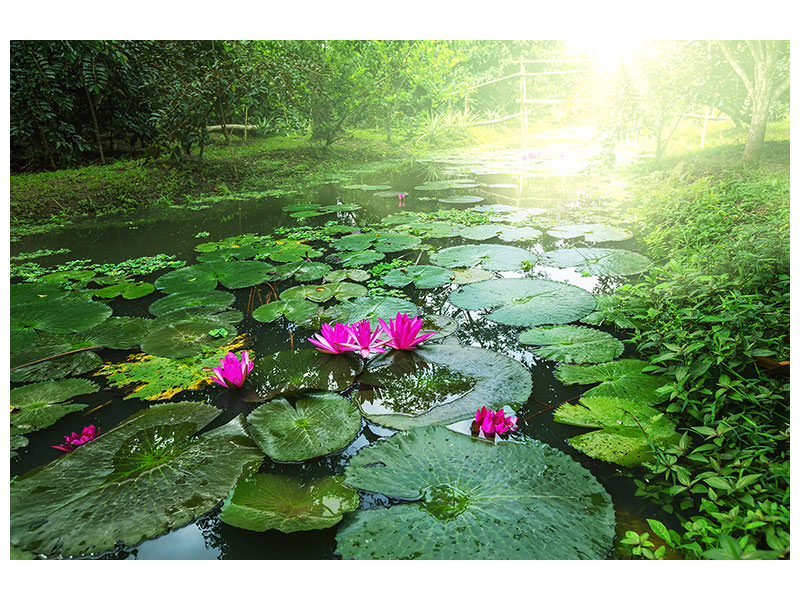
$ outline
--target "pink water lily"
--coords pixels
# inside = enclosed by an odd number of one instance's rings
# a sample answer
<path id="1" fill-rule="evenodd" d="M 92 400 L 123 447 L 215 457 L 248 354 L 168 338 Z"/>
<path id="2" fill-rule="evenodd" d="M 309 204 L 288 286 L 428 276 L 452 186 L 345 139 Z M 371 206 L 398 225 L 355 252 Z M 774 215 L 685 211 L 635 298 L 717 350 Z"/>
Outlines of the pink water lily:
<path id="1" fill-rule="evenodd" d="M 477 434 L 481 432 L 487 437 L 492 437 L 496 434 L 502 435 L 519 428 L 516 424 L 518 417 L 505 417 L 503 408 L 497 411 L 492 411 L 483 406 L 480 410 L 476 411 L 476 416 L 472 426 L 473 433 Z"/>
<path id="2" fill-rule="evenodd" d="M 386 345 L 389 347 L 400 350 L 409 350 L 414 349 L 417 345 L 436 333 L 432 332 L 417 336 L 422 326 L 422 320 L 418 317 L 409 318 L 405 313 L 402 314 L 398 312 L 395 319 L 390 319 L 388 326 L 381 318 L 379 321 L 384 331 L 390 338 Z"/>
<path id="3" fill-rule="evenodd" d="M 97 429 L 94 425 L 90 425 L 83 428 L 81 434 L 73 432 L 69 435 L 64 436 L 65 442 L 64 444 L 52 447 L 64 452 L 70 452 L 76 448 L 93 440 L 97 434 Z"/>
<path id="4" fill-rule="evenodd" d="M 351 343 L 353 338 L 351 334 L 351 330 L 352 326 L 348 324 L 335 323 L 333 327 L 326 323 L 321 326 L 321 332 L 307 339 L 323 353 L 339 354 L 349 350 L 345 345 Z"/>
<path id="5" fill-rule="evenodd" d="M 405 205 L 405 201 L 407 194 L 405 193 L 399 193 L 398 196 L 399 201 L 398 206 L 399 207 L 404 207 Z"/>
<path id="6" fill-rule="evenodd" d="M 241 360 L 237 358 L 235 354 L 230 352 L 223 357 L 220 361 L 220 366 L 213 369 L 212 380 L 226 388 L 231 387 L 239 388 L 243 385 L 247 376 L 253 370 L 253 360 L 250 359 L 247 351 L 243 351 Z"/>
<path id="7" fill-rule="evenodd" d="M 371 352 L 381 353 L 387 350 L 383 347 L 390 341 L 380 337 L 383 332 L 382 328 L 378 327 L 372 333 L 370 321 L 364 319 L 360 323 L 348 325 L 351 338 L 351 342 L 339 344 L 348 350 L 358 351 L 365 360 Z"/>

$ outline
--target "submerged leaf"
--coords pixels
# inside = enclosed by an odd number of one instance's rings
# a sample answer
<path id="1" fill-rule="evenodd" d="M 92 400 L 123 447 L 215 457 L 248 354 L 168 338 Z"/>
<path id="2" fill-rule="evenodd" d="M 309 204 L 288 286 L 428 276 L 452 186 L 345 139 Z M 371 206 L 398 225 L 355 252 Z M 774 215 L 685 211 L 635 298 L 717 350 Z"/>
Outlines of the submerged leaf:
<path id="1" fill-rule="evenodd" d="M 618 357 L 624 349 L 624 344 L 606 332 L 586 327 L 567 325 L 538 327 L 522 332 L 519 337 L 519 343 L 540 346 L 532 352 L 544 358 L 560 362 L 575 363 L 596 363 L 610 361 Z"/>

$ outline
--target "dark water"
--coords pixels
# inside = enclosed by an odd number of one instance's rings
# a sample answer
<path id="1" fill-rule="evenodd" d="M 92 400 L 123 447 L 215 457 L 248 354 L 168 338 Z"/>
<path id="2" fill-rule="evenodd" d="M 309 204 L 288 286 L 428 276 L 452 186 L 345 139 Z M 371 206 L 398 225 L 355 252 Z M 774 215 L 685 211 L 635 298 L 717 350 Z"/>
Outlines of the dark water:
<path id="1" fill-rule="evenodd" d="M 269 234 L 278 226 L 316 225 L 331 221 L 349 225 L 365 225 L 404 210 L 427 212 L 464 206 L 419 199 L 464 195 L 484 196 L 484 203 L 548 209 L 539 227 L 584 221 L 604 211 L 604 200 L 587 193 L 590 176 L 576 174 L 586 163 L 588 152 L 579 148 L 562 155 L 563 150 L 543 150 L 545 158 L 534 165 L 519 161 L 519 149 L 441 158 L 431 161 L 403 164 L 373 172 L 353 173 L 347 181 L 325 185 L 286 196 L 226 200 L 201 209 L 177 208 L 156 210 L 121 219 L 116 217 L 86 221 L 54 233 L 27 237 L 12 245 L 12 255 L 44 248 L 70 248 L 70 254 L 42 258 L 41 265 L 78 259 L 109 263 L 161 253 L 175 255 L 191 264 L 195 262 L 195 245 L 245 233 Z M 529 348 L 516 342 L 520 329 L 487 322 L 447 304 L 450 287 L 407 294 L 428 313 L 446 314 L 458 320 L 458 343 L 491 349 L 516 359 L 532 371 L 533 394 L 518 411 L 521 432 L 564 451 L 590 470 L 613 496 L 620 536 L 627 529 L 644 530 L 644 518 L 670 519 L 655 507 L 635 496 L 631 471 L 588 458 L 570 447 L 565 440 L 586 430 L 553 422 L 552 407 L 575 397 L 590 386 L 564 386 L 553 375 L 557 363 L 534 357 Z M 103 559 L 334 559 L 336 529 L 286 534 L 275 531 L 256 533 L 229 526 L 218 520 L 219 506 L 191 524 L 137 546 L 103 554 Z M 11 462 L 11 475 L 20 474 L 56 458 L 52 445 L 61 442 L 63 434 L 93 422 L 104 432 L 149 403 L 123 399 L 121 391 L 105 387 L 103 378 L 94 378 L 102 390 L 79 400 L 95 409 L 89 417 L 77 412 L 62 418 L 54 427 L 28 435 L 29 443 Z M 271 324 L 257 323 L 247 314 L 248 289 L 236 291 L 237 300 L 233 307 L 246 313 L 238 331 L 253 335 L 255 356 L 294 347 L 312 347 L 305 339 L 313 332 L 279 320 Z M 299 465 L 277 464 L 266 458 L 262 471 L 327 475 L 343 472 L 346 462 L 361 448 L 394 432 L 363 420 L 359 436 L 344 450 Z M 237 392 L 211 387 L 179 393 L 173 400 L 209 401 L 224 411 L 209 427 L 215 427 L 255 407 L 242 401 Z M 327 204 L 356 202 L 364 208 L 356 213 L 339 213 L 297 221 L 280 210 L 284 205 L 309 202 Z M 607 293 L 622 282 L 607 278 L 583 277 L 572 269 L 548 269 L 538 275 L 580 286 L 594 293 Z M 429 180 L 472 178 L 480 187 L 445 191 L 417 191 L 413 188 Z M 386 184 L 394 191 L 409 193 L 404 207 L 398 207 L 397 197 L 379 197 L 374 191 L 342 190 L 344 183 Z M 115 305 L 115 314 L 147 315 L 147 305 L 161 295 L 157 293 L 138 301 Z M 562 242 L 544 236 L 534 242 L 513 244 L 541 252 L 562 246 Z M 377 494 L 362 494 L 361 509 L 388 504 L 390 500 Z M 641 251 L 635 240 L 599 245 Z M 104 361 L 122 361 L 128 352 L 102 351 Z M 474 243 L 457 237 L 438 241 L 440 246 Z M 387 256 L 417 259 L 419 250 Z M 622 357 L 636 356 L 628 346 Z M 209 237 L 195 238 L 197 232 L 209 232 Z M 160 272 L 144 279 L 153 281 Z M 624 225 L 624 217 L 613 220 Z M 482 243 L 504 243 L 494 239 Z M 428 263 L 424 254 L 419 264 Z"/>

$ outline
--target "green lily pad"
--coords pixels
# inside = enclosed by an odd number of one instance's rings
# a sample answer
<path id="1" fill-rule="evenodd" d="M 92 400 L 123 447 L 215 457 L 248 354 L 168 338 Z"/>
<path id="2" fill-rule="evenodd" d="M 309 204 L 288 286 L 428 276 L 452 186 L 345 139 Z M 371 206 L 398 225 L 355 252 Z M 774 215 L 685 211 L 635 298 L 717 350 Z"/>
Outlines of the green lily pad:
<path id="1" fill-rule="evenodd" d="M 651 444 L 660 445 L 677 442 L 679 436 L 675 430 L 675 424 L 658 410 L 634 399 L 599 396 L 581 397 L 579 405 L 565 404 L 556 409 L 553 417 L 556 422 L 583 427 L 602 428 L 569 439 L 570 445 L 591 457 L 616 463 L 626 467 L 636 466 L 653 458 Z"/>
<path id="2" fill-rule="evenodd" d="M 356 267 L 374 263 L 382 259 L 386 256 L 381 252 L 374 250 L 366 249 L 368 250 L 340 252 L 333 254 L 332 257 L 346 267 Z"/>
<path id="3" fill-rule="evenodd" d="M 371 296 L 345 301 L 326 310 L 321 317 L 327 322 L 352 323 L 360 322 L 365 319 L 371 322 L 373 328 L 379 326 L 378 318 L 382 319 L 388 323 L 388 319 L 394 319 L 398 313 L 404 313 L 411 317 L 420 314 L 417 306 L 409 301 L 387 296 Z"/>
<path id="4" fill-rule="evenodd" d="M 441 221 L 433 221 L 423 223 L 417 222 L 399 226 L 400 227 L 409 229 L 413 232 L 426 238 L 444 238 L 455 237 L 459 235 L 460 229 L 458 225 L 452 223 Z"/>
<path id="5" fill-rule="evenodd" d="M 149 321 L 151 331 L 159 328 L 186 322 L 204 322 L 213 321 L 215 326 L 231 330 L 235 330 L 237 324 L 242 322 L 243 318 L 242 312 L 237 310 L 227 310 L 223 307 L 208 307 L 200 306 L 175 310 Z"/>
<path id="6" fill-rule="evenodd" d="M 55 333 L 75 333 L 87 330 L 103 322 L 112 314 L 112 309 L 104 304 L 86 300 L 58 299 L 15 306 L 11 314 L 11 330 L 37 330 Z"/>
<path id="7" fill-rule="evenodd" d="M 482 269 L 454 268 L 451 271 L 454 276 L 452 283 L 459 285 L 463 285 L 486 280 L 492 278 L 492 272 Z"/>
<path id="8" fill-rule="evenodd" d="M 316 249 L 301 242 L 290 240 L 282 240 L 280 244 L 267 255 L 272 261 L 284 263 L 293 262 L 309 258 L 315 258 L 323 255 L 322 251 Z"/>
<path id="9" fill-rule="evenodd" d="M 456 267 L 481 268 L 492 271 L 510 271 L 522 269 L 522 261 L 534 262 L 538 259 L 537 255 L 526 250 L 512 246 L 488 244 L 479 244 L 475 245 L 464 245 L 445 248 L 434 253 L 430 256 L 430 260 L 433 264 L 448 268 Z"/>
<path id="10" fill-rule="evenodd" d="M 540 346 L 532 352 L 537 356 L 550 360 L 569 363 L 599 363 L 614 360 L 624 351 L 624 344 L 608 333 L 592 328 L 568 325 L 538 327 L 522 332 L 519 337 L 519 342 L 523 344 Z"/>
<path id="11" fill-rule="evenodd" d="M 288 288 L 279 295 L 280 300 L 309 300 L 315 302 L 324 302 L 333 297 L 334 289 L 332 284 L 326 285 L 301 285 Z"/>
<path id="12" fill-rule="evenodd" d="M 148 295 L 155 291 L 155 285 L 144 282 L 126 281 L 92 291 L 93 295 L 100 298 L 108 299 L 121 296 L 125 299 L 137 299 Z"/>
<path id="13" fill-rule="evenodd" d="M 487 309 L 496 309 L 485 317 L 492 321 L 509 325 L 518 325 L 530 327 L 547 324 L 563 324 L 577 320 L 594 310 L 595 302 L 591 294 L 580 288 L 567 284 L 547 280 L 537 279 L 516 278 L 514 279 L 493 279 L 460 287 L 450 295 L 449 302 L 458 307 L 466 310 Z"/>
<path id="14" fill-rule="evenodd" d="M 424 346 L 411 352 L 395 351 L 382 355 L 370 362 L 361 378 L 361 382 L 378 387 L 370 390 L 360 390 L 352 396 L 367 418 L 383 426 L 401 429 L 436 424 L 448 424 L 472 416 L 483 406 L 499 409 L 510 402 L 524 403 L 530 395 L 532 387 L 530 372 L 520 363 L 508 357 L 486 349 L 441 344 Z"/>
<path id="15" fill-rule="evenodd" d="M 346 235 L 331 243 L 331 246 L 337 250 L 342 251 L 357 252 L 370 248 L 377 238 L 377 234 L 373 233 L 356 233 L 354 234 Z"/>
<path id="16" fill-rule="evenodd" d="M 385 283 L 392 287 L 403 287 L 411 283 L 418 289 L 429 289 L 450 284 L 452 280 L 453 275 L 451 271 L 442 267 L 425 265 L 421 266 L 412 266 L 396 269 L 389 271 L 382 276 Z"/>
<path id="17" fill-rule="evenodd" d="M 391 232 L 380 233 L 373 244 L 373 249 L 379 252 L 386 253 L 398 252 L 412 249 L 418 247 L 422 240 L 418 237 L 407 233 Z"/>
<path id="18" fill-rule="evenodd" d="M 236 298 L 232 293 L 219 290 L 211 290 L 199 292 L 174 293 L 153 302 L 149 308 L 150 313 L 157 317 L 163 316 L 172 311 L 189 308 L 198 307 L 221 310 L 231 305 Z"/>
<path id="19" fill-rule="evenodd" d="M 614 241 L 623 241 L 631 238 L 634 235 L 629 231 L 604 224 L 580 224 L 578 225 L 569 225 L 552 228 L 546 232 L 549 236 L 561 239 L 571 239 L 580 237 L 584 237 L 585 241 L 595 243 Z"/>
<path id="20" fill-rule="evenodd" d="M 371 278 L 371 274 L 367 271 L 360 269 L 342 269 L 340 270 L 330 271 L 324 276 L 326 281 L 326 282 L 335 283 L 340 282 L 345 279 L 349 279 L 356 282 L 363 282 Z"/>
<path id="21" fill-rule="evenodd" d="M 535 440 L 495 445 L 439 427 L 427 427 L 396 435 L 360 450 L 347 467 L 345 483 L 353 487 L 413 502 L 349 513 L 337 531 L 337 551 L 346 559 L 544 559 L 548 560 L 605 559 L 612 549 L 615 521 L 611 497 L 588 471 L 563 453 Z"/>
<path id="22" fill-rule="evenodd" d="M 532 227 L 524 227 L 502 226 L 499 236 L 500 239 L 507 242 L 529 241 L 540 238 L 542 234 L 541 231 Z"/>
<path id="23" fill-rule="evenodd" d="M 149 332 L 153 321 L 149 319 L 134 317 L 110 317 L 109 319 L 90 329 L 76 334 L 43 334 L 43 340 L 54 343 L 65 343 L 69 345 L 69 349 L 79 349 L 97 346 L 114 349 L 128 349 L 139 345 Z"/>
<path id="24" fill-rule="evenodd" d="M 100 356 L 94 352 L 86 351 L 50 360 L 25 367 L 15 369 L 10 372 L 10 381 L 23 383 L 61 379 L 65 377 L 83 374 L 98 368 L 102 363 Z M 12 364 L 21 365 L 68 351 L 72 348 L 69 344 L 50 344 L 34 348 L 29 351 L 16 353 L 12 358 Z"/>
<path id="25" fill-rule="evenodd" d="M 257 401 L 268 400 L 280 395 L 294 394 L 307 390 L 338 391 L 343 390 L 351 386 L 362 369 L 361 358 L 352 353 L 333 355 L 307 349 L 293 349 L 270 354 L 256 360 L 250 379 L 258 397 Z"/>
<path id="26" fill-rule="evenodd" d="M 620 360 L 593 365 L 562 365 L 555 372 L 556 379 L 567 385 L 601 383 L 583 393 L 583 397 L 601 396 L 625 398 L 652 405 L 657 403 L 661 400 L 655 391 L 669 382 L 668 377 L 654 375 L 643 372 L 643 368 L 648 367 L 648 363 L 640 360 L 632 359 L 620 359 Z"/>
<path id="27" fill-rule="evenodd" d="M 442 203 L 451 204 L 457 204 L 461 205 L 468 204 L 475 204 L 483 201 L 483 197 L 479 196 L 461 195 L 463 196 L 452 196 L 444 198 L 439 198 L 438 201 Z"/>
<path id="28" fill-rule="evenodd" d="M 222 412 L 212 406 L 189 402 L 157 405 L 136 413 L 117 427 L 47 465 L 15 480 L 11 487 L 11 543 L 24 550 L 54 556 L 72 556 L 111 550 L 119 542 L 129 547 L 192 521 L 222 501 L 240 478 L 258 468 L 264 457 L 244 432 L 241 417 L 201 435 L 195 435 Z"/>
<path id="29" fill-rule="evenodd" d="M 251 246 L 243 247 L 223 247 L 210 251 L 202 253 L 196 259 L 202 263 L 223 262 L 227 261 L 234 262 L 244 262 L 251 258 L 255 257 L 258 253 L 255 247 Z M 260 249 L 264 247 L 264 244 L 259 244 Z"/>
<path id="30" fill-rule="evenodd" d="M 380 190 L 391 190 L 391 185 L 379 184 L 375 185 L 367 184 L 349 184 L 341 186 L 342 189 L 349 190 L 373 191 Z"/>
<path id="31" fill-rule="evenodd" d="M 160 290 L 168 294 L 185 293 L 194 293 L 214 290 L 217 286 L 217 278 L 211 269 L 206 264 L 199 264 L 180 268 L 160 276 L 155 282 L 155 286 Z"/>
<path id="32" fill-rule="evenodd" d="M 288 263 L 278 266 L 276 274 L 281 278 L 286 279 L 293 276 L 298 282 L 305 282 L 323 279 L 332 268 L 329 264 L 303 261 L 296 262 Z"/>
<path id="33" fill-rule="evenodd" d="M 418 220 L 418 216 L 413 213 L 397 213 L 399 214 L 389 215 L 381 219 L 381 223 L 388 225 L 394 225 L 405 224 L 413 222 Z"/>
<path id="34" fill-rule="evenodd" d="M 240 336 L 231 343 L 208 353 L 178 359 L 154 356 L 143 353 L 128 356 L 126 362 L 105 364 L 94 374 L 106 377 L 113 388 L 125 389 L 125 399 L 137 398 L 149 401 L 158 401 L 167 400 L 183 390 L 202 388 L 212 383 L 211 370 L 220 365 L 220 360 L 229 352 L 236 352 L 242 350 L 246 337 Z"/>
<path id="35" fill-rule="evenodd" d="M 248 530 L 261 532 L 273 529 L 286 533 L 330 528 L 340 522 L 344 513 L 357 509 L 359 501 L 357 492 L 342 483 L 344 478 L 339 476 L 308 480 L 274 473 L 259 473 L 239 482 L 223 505 L 219 519 L 226 524 Z"/>
<path id="36" fill-rule="evenodd" d="M 216 338 L 208 333 L 217 329 L 219 324 L 217 321 L 207 320 L 209 321 L 188 321 L 162 327 L 152 330 L 141 343 L 141 347 L 144 352 L 151 355 L 173 358 L 181 358 L 199 354 L 210 348 L 214 348 L 232 342 L 235 332 L 223 338 Z"/>
<path id="37" fill-rule="evenodd" d="M 65 401 L 76 396 L 94 393 L 99 389 L 97 385 L 85 379 L 66 379 L 59 381 L 47 381 L 28 385 L 13 389 L 10 394 L 10 404 L 18 409 L 11 413 L 10 418 L 11 424 L 26 433 L 43 429 L 50 426 L 67 414 L 85 409 L 88 405 L 75 403 L 65 403 Z"/>
<path id="38" fill-rule="evenodd" d="M 85 283 L 95 277 L 96 273 L 95 271 L 82 269 L 83 270 L 75 270 L 61 271 L 44 275 L 41 279 L 42 282 L 50 284 L 62 285 L 67 283 L 78 282 Z"/>
<path id="39" fill-rule="evenodd" d="M 482 224 L 484 225 L 479 225 L 464 227 L 458 232 L 460 236 L 466 239 L 483 241 L 497 236 L 501 230 L 502 226 L 491 224 Z"/>
<path id="40" fill-rule="evenodd" d="M 420 331 L 420 335 L 432 331 L 437 334 L 425 340 L 425 344 L 440 343 L 456 332 L 458 325 L 456 320 L 445 315 L 427 314 L 420 317 L 422 320 L 422 327 Z"/>
<path id="41" fill-rule="evenodd" d="M 561 268 L 576 267 L 579 271 L 598 276 L 629 276 L 641 273 L 649 269 L 652 263 L 649 259 L 640 254 L 626 250 L 599 248 L 575 248 L 556 250 L 544 253 L 539 260 L 545 266 Z"/>
<path id="42" fill-rule="evenodd" d="M 249 435 L 269 457 L 277 461 L 301 461 L 331 453 L 347 446 L 360 431 L 361 419 L 357 409 L 350 401 L 336 393 L 323 392 L 319 393 L 306 393 L 295 397 L 292 404 L 284 398 L 276 398 L 256 408 L 247 418 Z"/>
<path id="43" fill-rule="evenodd" d="M 413 187 L 416 191 L 438 191 L 454 189 L 469 189 L 478 187 L 480 184 L 466 182 L 444 181 L 434 181 Z"/>
<path id="44" fill-rule="evenodd" d="M 297 323 L 306 321 L 316 314 L 319 307 L 315 303 L 300 299 L 289 299 L 276 301 L 261 305 L 252 312 L 252 317 L 259 322 L 271 322 L 283 316 L 288 320 Z"/>
<path id="45" fill-rule="evenodd" d="M 205 263 L 212 271 L 217 280 L 225 287 L 229 289 L 239 289 L 261 284 L 271 279 L 270 271 L 274 271 L 274 267 L 267 263 L 256 261 L 235 260 L 222 262 Z"/>

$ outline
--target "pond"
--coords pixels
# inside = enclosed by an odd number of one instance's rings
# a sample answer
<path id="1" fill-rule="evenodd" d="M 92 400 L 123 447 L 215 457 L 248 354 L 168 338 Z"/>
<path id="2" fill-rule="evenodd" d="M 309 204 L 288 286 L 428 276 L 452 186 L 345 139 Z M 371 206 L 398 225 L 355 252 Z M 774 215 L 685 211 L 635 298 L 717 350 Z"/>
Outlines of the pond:
<path id="1" fill-rule="evenodd" d="M 382 531 L 382 523 L 354 521 L 351 534 L 339 536 L 341 512 L 388 511 L 413 506 L 402 493 L 390 493 L 367 466 L 391 464 L 388 441 L 400 429 L 412 429 L 406 441 L 458 451 L 470 430 L 475 402 L 516 415 L 518 429 L 494 448 L 508 450 L 499 464 L 523 465 L 539 446 L 512 443 L 529 437 L 560 451 L 539 473 L 552 469 L 569 479 L 573 463 L 587 469 L 587 491 L 598 482 L 611 498 L 617 538 L 599 550 L 564 557 L 618 558 L 618 541 L 626 529 L 646 529 L 645 518 L 671 519 L 634 494 L 632 474 L 648 452 L 640 446 L 647 435 L 621 446 L 612 435 L 639 435 L 629 418 L 658 422 L 658 410 L 617 402 L 611 411 L 601 405 L 613 392 L 603 392 L 580 407 L 578 397 L 602 381 L 611 386 L 626 374 L 591 377 L 586 365 L 637 365 L 622 331 L 603 317 L 604 296 L 648 267 L 640 245 L 628 232 L 625 216 L 590 193 L 589 150 L 551 146 L 522 151 L 513 148 L 448 155 L 351 172 L 324 185 L 294 192 L 251 192 L 216 201 L 79 223 L 54 233 L 23 238 L 12 245 L 12 255 L 47 248 L 69 248 L 71 253 L 42 258 L 42 266 L 80 259 L 109 265 L 143 256 L 172 255 L 196 270 L 165 268 L 132 279 L 160 288 L 140 297 L 99 299 L 95 293 L 124 280 L 61 280 L 48 285 L 72 288 L 56 295 L 66 315 L 42 315 L 24 287 L 12 287 L 12 366 L 81 347 L 80 328 L 44 323 L 70 321 L 89 298 L 108 304 L 116 317 L 158 318 L 171 334 L 164 339 L 143 328 L 133 344 L 85 341 L 106 366 L 68 356 L 56 375 L 44 364 L 15 370 L 13 389 L 66 376 L 88 380 L 97 385 L 64 393 L 70 404 L 42 428 L 31 418 L 17 422 L 27 441 L 10 461 L 12 477 L 55 460 L 43 472 L 63 486 L 84 486 L 97 500 L 77 500 L 73 534 L 51 518 L 53 538 L 85 535 L 90 541 L 103 526 L 123 539 L 135 525 L 117 523 L 128 508 L 126 494 L 151 495 L 154 503 L 197 485 L 195 496 L 141 527 L 145 531 L 174 530 L 130 546 L 120 544 L 88 557 L 107 559 L 318 559 L 381 556 L 375 549 L 364 555 L 351 538 L 357 533 Z M 366 369 L 356 354 L 332 358 L 316 352 L 308 340 L 325 321 L 388 320 L 404 309 L 424 316 L 423 331 L 438 331 L 415 352 L 397 351 L 372 357 Z M 247 387 L 233 390 L 175 376 L 177 362 L 199 355 L 205 344 L 248 349 L 257 362 Z M 184 401 L 197 404 L 180 436 L 174 430 L 182 412 L 140 430 L 137 439 L 118 437 L 107 472 L 82 472 L 81 456 L 100 446 L 104 434 L 143 409 Z M 266 509 L 265 488 L 276 496 L 286 530 L 298 525 L 312 503 L 303 491 L 321 494 L 330 514 L 309 531 L 250 531 Z M 248 446 L 241 454 L 196 450 L 196 472 L 182 462 L 159 472 L 165 485 L 137 476 L 147 460 L 167 460 L 183 446 L 216 435 L 219 444 Z M 475 502 L 453 481 L 423 487 L 424 510 L 448 524 Z M 12 502 L 12 510 L 35 513 L 21 538 L 32 548 L 57 556 L 63 548 L 81 548 L 81 541 L 55 543 L 35 534 L 43 492 L 24 488 Z M 223 522 L 220 500 L 229 494 L 219 473 L 228 462 L 231 469 L 260 467 L 250 489 L 240 485 Z M 89 424 L 98 427 L 102 437 L 63 456 L 52 447 Z M 281 445 L 282 436 L 298 422 L 310 429 L 308 459 Z M 136 380 L 128 358 L 140 348 L 163 357 Z M 559 508 L 540 509 L 554 539 L 571 526 Z M 231 428 L 240 414 L 261 439 L 260 451 Z M 428 470 L 448 469 L 460 459 L 430 451 Z M 206 337 L 194 347 L 190 332 L 177 340 L 174 328 L 198 325 Z M 242 262 L 271 265 L 260 277 L 240 268 Z M 356 498 L 340 483 L 346 473 L 349 483 L 362 481 Z M 586 438 L 587 427 L 613 433 L 608 439 Z M 308 422 L 283 415 L 308 405 Z M 330 450 L 323 443 L 337 432 L 347 438 Z M 193 502 L 214 506 L 197 517 L 190 509 Z M 507 480 L 525 481 L 525 468 L 516 468 Z M 218 341 L 206 336 L 211 324 L 224 331 Z M 603 444 L 624 455 L 610 463 Z M 214 484 L 223 490 L 216 501 L 210 500 Z M 57 336 L 78 334 L 72 346 Z M 586 495 L 601 504 L 602 489 Z M 328 393 L 306 398 L 308 388 Z M 15 313 L 29 320 L 15 326 Z M 130 319 L 131 334 L 141 323 Z M 209 405 L 221 413 L 199 411 Z"/>

